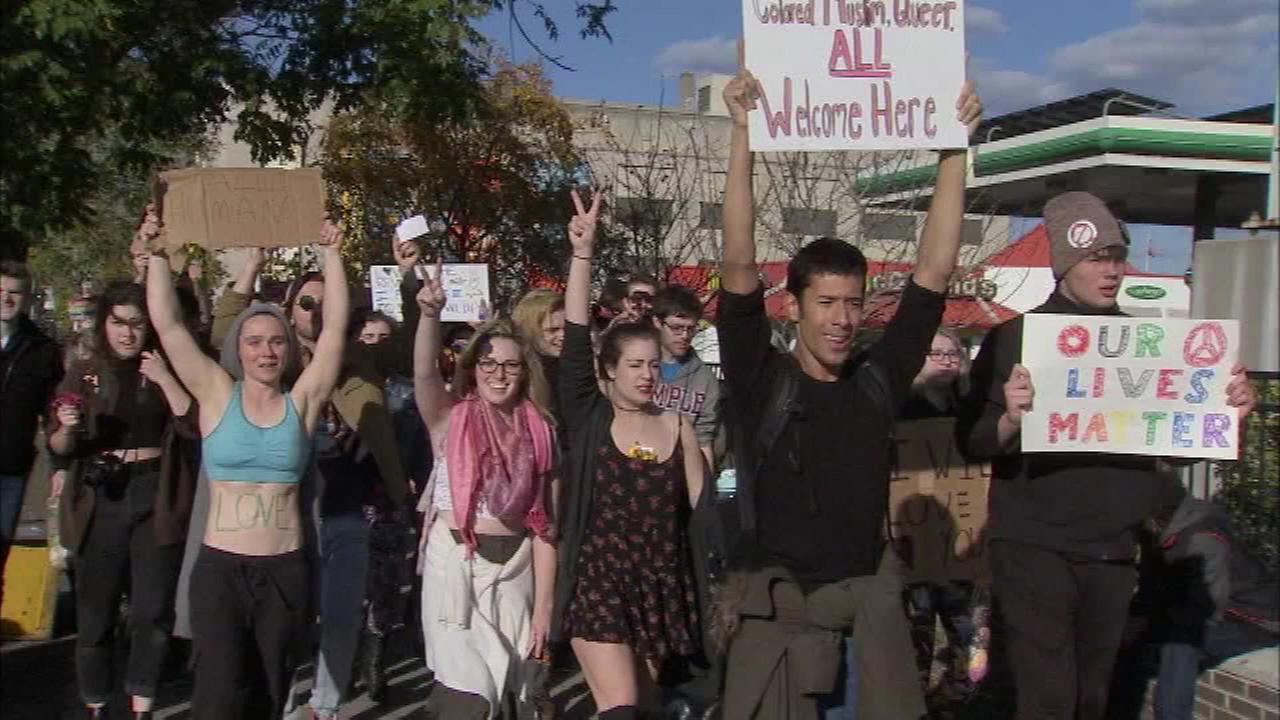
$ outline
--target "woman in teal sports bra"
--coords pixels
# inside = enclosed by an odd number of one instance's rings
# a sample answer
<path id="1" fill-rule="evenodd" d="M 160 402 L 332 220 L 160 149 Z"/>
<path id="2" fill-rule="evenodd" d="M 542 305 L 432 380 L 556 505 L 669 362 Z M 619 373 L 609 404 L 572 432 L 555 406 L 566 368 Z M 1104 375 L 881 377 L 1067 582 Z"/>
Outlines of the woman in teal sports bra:
<path id="1" fill-rule="evenodd" d="M 327 219 L 321 230 L 325 287 L 322 303 L 324 323 L 312 361 L 300 374 L 296 338 L 279 307 L 255 303 L 237 317 L 223 346 L 221 366 L 202 352 L 180 319 L 167 259 L 160 253 L 152 255 L 147 296 L 154 328 L 180 379 L 199 403 L 199 423 L 211 495 L 204 539 L 192 573 L 190 596 L 195 664 L 193 719 L 264 718 L 275 720 L 282 716 L 292 671 L 290 648 L 307 624 L 310 589 L 298 498 L 299 482 L 309 462 L 310 437 L 324 402 L 331 394 L 340 372 L 350 300 L 340 255 L 341 231 Z M 155 248 L 163 229 L 151 207 L 142 231 Z M 251 690 L 265 685 L 266 698 Z M 259 667 L 265 669 L 265 683 L 259 680 Z"/>

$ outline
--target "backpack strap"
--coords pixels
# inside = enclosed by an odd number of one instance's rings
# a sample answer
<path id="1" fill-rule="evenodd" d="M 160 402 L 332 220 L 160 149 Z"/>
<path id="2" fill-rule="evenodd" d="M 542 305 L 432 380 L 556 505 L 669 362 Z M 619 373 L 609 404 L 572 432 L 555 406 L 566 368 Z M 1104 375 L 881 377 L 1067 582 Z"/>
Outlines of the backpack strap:
<path id="1" fill-rule="evenodd" d="M 789 356 L 783 356 L 784 362 L 775 382 L 771 387 L 767 403 L 754 439 L 754 447 L 748 450 L 750 462 L 746 482 L 740 482 L 738 490 L 739 499 L 738 506 L 741 531 L 754 536 L 756 529 L 755 482 L 771 449 L 782 435 L 794 415 L 799 413 L 797 369 Z M 741 478 L 743 468 L 738 469 Z"/>
<path id="2" fill-rule="evenodd" d="M 859 383 L 865 385 L 875 413 L 881 420 L 883 427 L 887 428 L 887 437 L 889 445 L 889 465 L 891 474 L 897 469 L 899 462 L 898 446 L 896 440 L 896 423 L 898 419 L 898 410 L 893 401 L 888 378 L 883 368 L 871 361 L 864 361 L 857 369 Z M 892 511 L 888 493 L 886 493 L 885 508 L 885 537 L 892 547 L 895 542 L 892 524 Z"/>

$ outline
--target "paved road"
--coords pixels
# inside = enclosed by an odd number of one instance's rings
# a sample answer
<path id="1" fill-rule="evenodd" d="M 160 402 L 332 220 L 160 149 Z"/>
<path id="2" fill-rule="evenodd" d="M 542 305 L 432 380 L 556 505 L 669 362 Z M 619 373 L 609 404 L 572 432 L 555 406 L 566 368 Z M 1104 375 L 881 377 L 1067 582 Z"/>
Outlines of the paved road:
<path id="1" fill-rule="evenodd" d="M 85 717 L 77 695 L 74 671 L 74 637 L 65 637 L 53 641 L 33 643 L 5 643 L 0 650 L 0 712 L 5 720 L 80 720 Z M 430 678 L 421 662 L 407 653 L 407 648 L 396 646 L 388 673 L 388 697 L 382 705 L 375 705 L 363 693 L 349 702 L 342 712 L 342 720 L 366 720 L 420 717 L 431 686 Z M 553 687 L 553 697 L 566 720 L 584 720 L 590 717 L 593 708 L 579 674 L 560 679 Z M 183 720 L 190 717 L 190 677 L 170 677 L 162 686 L 155 716 L 157 720 Z M 295 688 L 304 702 L 310 686 L 310 678 L 306 678 Z M 305 720 L 305 714 L 298 711 L 292 720 Z M 127 713 L 113 714 L 112 720 L 127 718 Z M 118 705 L 123 706 L 124 700 L 121 696 Z"/>

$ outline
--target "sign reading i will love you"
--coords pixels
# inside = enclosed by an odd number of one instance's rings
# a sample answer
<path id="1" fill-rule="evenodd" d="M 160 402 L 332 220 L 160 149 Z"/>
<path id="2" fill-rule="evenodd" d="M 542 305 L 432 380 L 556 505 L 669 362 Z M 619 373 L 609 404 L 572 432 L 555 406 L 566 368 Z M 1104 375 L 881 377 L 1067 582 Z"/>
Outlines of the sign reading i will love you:
<path id="1" fill-rule="evenodd" d="M 1195 320 L 1029 314 L 1025 316 L 1022 357 L 1035 389 L 1033 411 L 1024 415 L 1021 434 L 1022 449 L 1027 452 L 1095 452 L 1222 459 L 1237 459 L 1237 412 L 1227 404 L 1226 391 L 1239 349 L 1239 326 L 1236 320 Z"/>
<path id="2" fill-rule="evenodd" d="M 969 134 L 957 118 L 955 106 L 965 79 L 964 4 L 961 0 L 743 0 L 745 63 L 763 86 L 758 111 L 750 114 L 750 146 L 753 151 L 795 151 L 948 148 L 967 147 Z"/>

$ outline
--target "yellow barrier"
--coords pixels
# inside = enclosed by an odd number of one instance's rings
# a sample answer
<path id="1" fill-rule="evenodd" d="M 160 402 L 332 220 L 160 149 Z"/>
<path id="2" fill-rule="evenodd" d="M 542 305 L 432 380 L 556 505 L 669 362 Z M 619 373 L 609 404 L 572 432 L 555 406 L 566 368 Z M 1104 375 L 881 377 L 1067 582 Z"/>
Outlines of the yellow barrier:
<path id="1" fill-rule="evenodd" d="M 48 548 L 43 545 L 13 545 L 5 567 L 3 601 L 0 607 L 0 634 L 6 639 L 49 639 L 52 635 L 56 604 L 59 572 L 51 566 Z"/>

